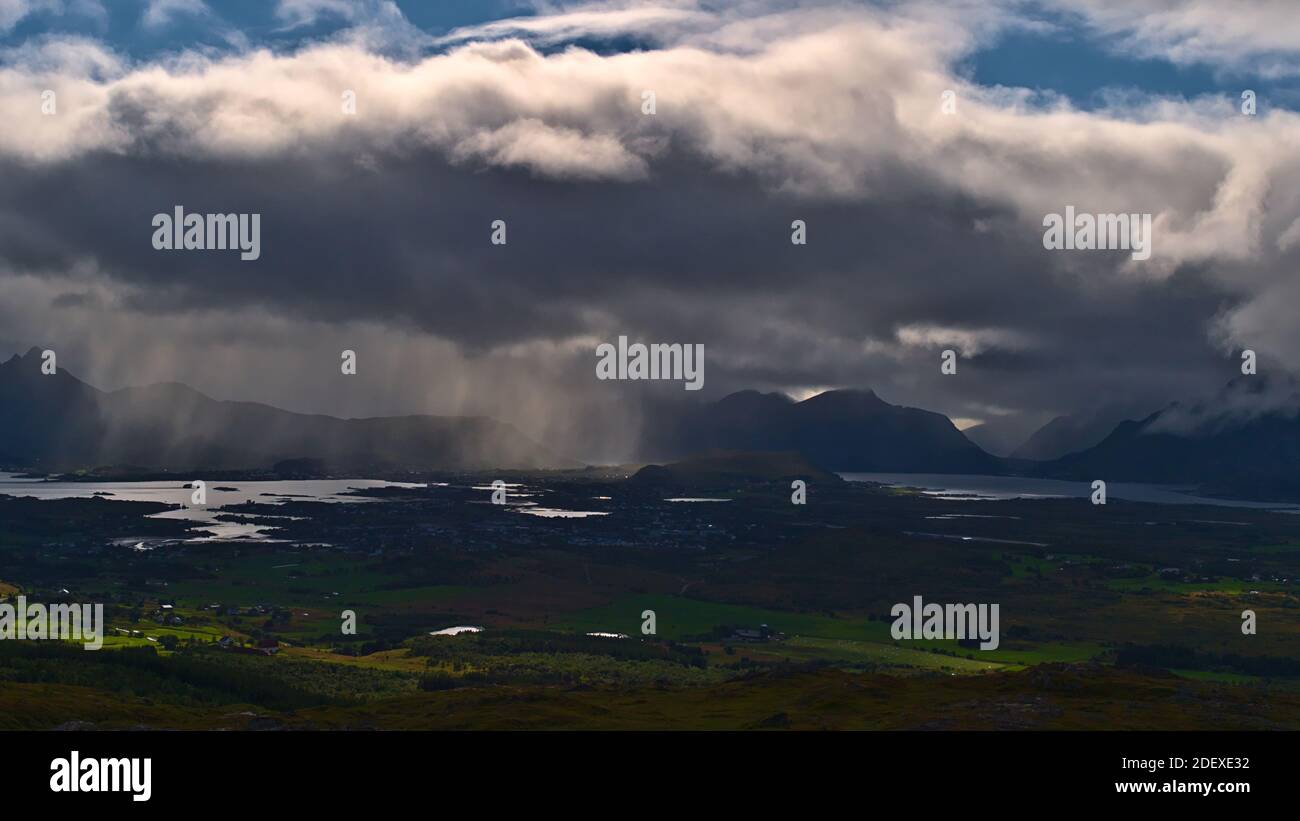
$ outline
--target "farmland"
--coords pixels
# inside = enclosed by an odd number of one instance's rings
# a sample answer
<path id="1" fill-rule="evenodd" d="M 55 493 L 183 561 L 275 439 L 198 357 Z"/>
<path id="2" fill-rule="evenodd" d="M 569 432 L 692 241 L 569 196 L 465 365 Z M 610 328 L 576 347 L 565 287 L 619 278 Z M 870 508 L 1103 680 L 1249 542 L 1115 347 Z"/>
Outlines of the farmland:
<path id="1" fill-rule="evenodd" d="M 34 698 L 45 706 L 6 719 L 12 727 L 53 727 L 73 721 L 106 727 L 877 727 L 1186 727 L 1231 720 L 1243 726 L 1296 727 L 1300 676 L 1288 660 L 1300 656 L 1300 521 L 1259 510 L 1236 513 L 1231 527 L 1195 510 L 1117 503 L 1102 515 L 1081 500 L 953 501 L 848 482 L 817 487 L 817 506 L 793 510 L 783 489 L 756 481 L 709 491 L 733 500 L 724 504 L 672 504 L 609 476 L 579 474 L 510 477 L 550 506 L 603 504 L 611 515 L 586 519 L 547 519 L 484 503 L 475 477 L 444 476 L 427 486 L 377 493 L 366 505 L 286 503 L 268 541 L 190 541 L 180 522 L 145 518 L 157 508 L 129 501 L 0 499 L 0 596 L 104 603 L 109 630 L 98 653 L 52 643 L 0 642 L 0 699 Z M 895 640 L 890 607 L 922 593 L 928 601 L 997 602 L 1002 613 L 1000 646 L 987 651 L 950 639 Z M 929 537 L 973 503 L 989 518 L 955 518 L 961 533 L 1035 543 L 1025 545 Z M 130 550 L 119 543 L 126 529 L 174 540 L 151 551 Z M 1242 611 L 1253 611 L 1260 627 L 1254 636 L 1242 633 Z M 482 631 L 429 635 L 459 624 Z"/>

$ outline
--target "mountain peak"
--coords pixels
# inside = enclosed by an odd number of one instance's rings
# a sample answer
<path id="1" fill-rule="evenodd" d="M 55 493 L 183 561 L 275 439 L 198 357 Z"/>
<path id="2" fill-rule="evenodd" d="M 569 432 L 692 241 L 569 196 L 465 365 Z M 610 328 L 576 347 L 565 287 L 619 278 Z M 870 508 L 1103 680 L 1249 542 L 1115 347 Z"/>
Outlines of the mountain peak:
<path id="1" fill-rule="evenodd" d="M 904 471 L 942 473 L 1002 473 L 1002 462 L 984 452 L 962 435 L 943 414 L 890 404 L 868 389 L 835 389 L 797 402 L 783 395 L 741 390 L 715 403 L 668 408 L 657 414 L 643 435 L 642 453 L 658 461 L 718 450 L 749 452 L 792 452 L 830 471 Z"/>
<path id="2" fill-rule="evenodd" d="M 777 392 L 770 392 L 766 393 L 751 389 L 746 389 L 729 394 L 718 401 L 718 405 L 751 404 L 759 404 L 788 405 L 793 403 L 792 399 L 785 394 Z"/>
<path id="3" fill-rule="evenodd" d="M 2 364 L 7 365 L 18 363 L 34 362 L 40 359 L 43 351 L 39 346 L 33 346 L 24 354 L 14 354 Z"/>
<path id="4" fill-rule="evenodd" d="M 804 400 L 799 404 L 810 405 L 808 404 L 835 406 L 884 406 L 890 404 L 882 400 L 872 389 L 852 388 L 828 390 Z"/>

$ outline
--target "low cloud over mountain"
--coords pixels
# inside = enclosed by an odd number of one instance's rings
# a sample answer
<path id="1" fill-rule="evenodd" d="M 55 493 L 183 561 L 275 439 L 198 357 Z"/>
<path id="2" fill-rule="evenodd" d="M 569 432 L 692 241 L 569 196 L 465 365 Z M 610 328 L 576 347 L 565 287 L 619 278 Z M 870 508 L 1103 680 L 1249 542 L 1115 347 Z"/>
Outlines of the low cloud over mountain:
<path id="1" fill-rule="evenodd" d="M 35 349 L 0 365 L 0 465 L 52 471 L 118 466 L 190 471 L 269 468 L 285 460 L 310 459 L 332 470 L 356 475 L 365 471 L 558 467 L 573 464 L 533 443 L 511 427 L 489 419 L 418 416 L 358 419 L 296 414 L 258 403 L 217 401 L 181 384 L 163 384 L 104 393 L 82 382 L 66 371 L 42 373 L 41 350 Z"/>

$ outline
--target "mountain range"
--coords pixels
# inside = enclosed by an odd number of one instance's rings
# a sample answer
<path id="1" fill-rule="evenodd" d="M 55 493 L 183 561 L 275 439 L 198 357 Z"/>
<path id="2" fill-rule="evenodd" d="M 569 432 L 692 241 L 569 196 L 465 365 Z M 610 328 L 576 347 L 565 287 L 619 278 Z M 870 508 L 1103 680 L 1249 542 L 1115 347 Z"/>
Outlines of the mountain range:
<path id="1" fill-rule="evenodd" d="M 1254 498 L 1262 500 L 1300 500 L 1300 388 L 1292 380 L 1242 375 L 1212 396 L 1198 401 L 1174 403 L 1139 420 L 1121 421 L 1103 440 L 1093 446 L 1042 464 L 1038 471 L 1043 475 L 1073 479 L 1102 479 L 1195 486 L 1203 493 Z"/>
<path id="2" fill-rule="evenodd" d="M 890 404 L 869 390 L 831 390 L 798 402 L 785 394 L 742 391 L 713 402 L 668 401 L 647 409 L 638 456 L 641 462 L 677 462 L 707 453 L 781 453 L 780 465 L 799 459 L 800 471 L 990 474 L 1017 474 L 1088 481 L 1099 479 L 1193 486 L 1210 493 L 1265 499 L 1300 499 L 1300 386 L 1292 380 L 1259 376 L 1240 377 L 1199 402 L 1177 402 L 1137 419 L 1118 419 L 1127 409 L 1114 405 L 1089 413 L 1053 419 L 1005 459 L 986 453 L 940 413 Z M 0 364 L 0 467 L 53 472 L 126 465 L 149 470 L 239 470 L 291 465 L 294 473 L 360 474 L 385 471 L 574 468 L 580 463 L 548 450 L 508 424 L 483 417 L 406 416 L 351 419 L 296 413 L 257 403 L 220 401 L 176 382 L 101 392 L 61 368 L 53 375 L 42 374 L 39 348 Z"/>
<path id="3" fill-rule="evenodd" d="M 1000 473 L 1006 469 L 1001 461 L 970 442 L 943 414 L 890 404 L 869 390 L 830 390 L 799 402 L 781 393 L 738 392 L 711 403 L 662 408 L 653 413 L 643 435 L 642 455 L 653 460 L 675 460 L 710 450 L 747 451 L 791 451 L 801 453 L 814 464 L 835 472 L 862 472 Z"/>
<path id="4" fill-rule="evenodd" d="M 832 390 L 799 402 L 781 394 L 744 391 L 711 403 L 657 413 L 646 434 L 644 453 L 655 460 L 670 461 L 715 449 L 731 451 L 789 451 L 803 455 L 814 465 L 837 472 L 1008 474 L 1087 481 L 1139 482 L 1186 486 L 1205 494 L 1268 500 L 1300 500 L 1300 385 L 1286 377 L 1240 376 L 1206 399 L 1171 403 L 1152 413 L 1123 401 L 1052 419 L 1004 459 L 985 452 L 941 414 L 889 404 L 870 391 Z"/>
<path id="5" fill-rule="evenodd" d="M 1009 451 L 1008 456 L 1013 459 L 1040 461 L 1050 461 L 1095 446 L 1107 437 L 1122 421 L 1144 419 L 1158 408 L 1144 404 L 1131 402 L 1116 402 L 1068 414 L 1056 416 L 1034 432 L 1031 436 Z"/>

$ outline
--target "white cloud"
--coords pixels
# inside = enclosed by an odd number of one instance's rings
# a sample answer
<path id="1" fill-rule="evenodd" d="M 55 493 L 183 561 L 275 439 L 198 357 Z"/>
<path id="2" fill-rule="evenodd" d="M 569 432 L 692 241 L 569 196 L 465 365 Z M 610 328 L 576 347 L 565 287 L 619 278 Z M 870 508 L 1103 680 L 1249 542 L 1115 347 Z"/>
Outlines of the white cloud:
<path id="1" fill-rule="evenodd" d="M 31 3 L 27 0 L 0 0 L 0 32 L 7 31 L 12 28 L 31 11 Z"/>
<path id="2" fill-rule="evenodd" d="M 1101 111 L 1076 111 L 1060 100 L 1049 108 L 1032 107 L 1022 96 L 973 86 L 954 74 L 946 61 L 970 46 L 969 35 L 915 13 L 905 18 L 841 8 L 820 10 L 789 32 L 762 28 L 763 48 L 742 55 L 687 46 L 606 56 L 575 49 L 544 57 L 517 38 L 473 44 L 411 62 L 380 57 L 355 42 L 317 45 L 289 55 L 260 52 L 217 59 L 196 56 L 106 77 L 90 73 L 113 61 L 86 43 L 48 45 L 0 70 L 0 114 L 7 122 L 32 121 L 33 127 L 0 132 L 0 152 L 48 162 L 93 150 L 158 150 L 226 156 L 274 152 L 352 134 L 383 150 L 421 146 L 490 165 L 526 167 L 543 175 L 628 180 L 646 177 L 664 146 L 691 152 L 727 172 L 757 173 L 776 189 L 802 196 L 866 199 L 887 195 L 892 177 L 901 173 L 933 178 L 953 191 L 1010 208 L 1021 216 L 1026 232 L 1040 232 L 1042 216 L 1070 205 L 1091 212 L 1149 212 L 1155 214 L 1155 255 L 1143 272 L 1164 277 L 1185 261 L 1259 258 L 1300 213 L 1275 226 L 1267 219 L 1279 184 L 1295 174 L 1294 147 L 1300 139 L 1300 116 L 1278 109 L 1252 119 L 1237 116 L 1231 103 L 1135 98 Z M 57 84 L 68 116 L 40 119 L 30 101 Z M 355 89 L 361 114 L 349 119 L 338 114 L 341 90 Z M 943 115 L 938 101 L 945 88 L 957 91 L 958 114 Z M 656 92 L 659 113 L 650 118 L 639 111 L 642 90 Z M 558 15 L 590 24 L 590 11 Z M 617 8 L 611 15 L 665 12 Z M 548 31 L 548 17 L 533 26 Z"/>
<path id="3" fill-rule="evenodd" d="M 147 28 L 160 28 L 169 25 L 177 19 L 186 16 L 205 16 L 211 14 L 211 9 L 201 0 L 150 0 L 141 19 L 141 24 Z"/>
<path id="4" fill-rule="evenodd" d="M 73 3 L 72 7 L 67 8 L 62 0 L 0 0 L 0 34 L 7 32 L 28 16 L 39 12 L 58 14 L 72 11 L 85 15 L 98 16 L 104 12 L 97 0 L 82 0 Z"/>
<path id="5" fill-rule="evenodd" d="M 600 36 L 607 37 L 624 34 L 644 34 L 658 37 L 688 29 L 693 30 L 718 19 L 717 15 L 690 8 L 689 4 L 667 5 L 628 5 L 591 4 L 554 13 L 537 16 L 508 18 L 456 29 L 437 41 L 442 44 L 511 37 L 525 37 L 540 42 L 558 42 L 586 36 Z"/>
<path id="6" fill-rule="evenodd" d="M 498 166 L 527 168 L 542 176 L 561 178 L 579 178 L 632 180 L 646 177 L 647 163 L 622 145 L 614 136 L 606 134 L 588 135 L 574 129 L 550 126 L 538 119 L 517 119 L 492 131 L 478 131 L 457 143 L 453 149 L 453 157 L 459 160 L 472 158 L 481 159 Z"/>
<path id="7" fill-rule="evenodd" d="M 276 17 L 285 22 L 291 27 L 310 25 L 323 18 L 333 17 L 348 21 L 355 21 L 367 8 L 367 4 L 359 0 L 279 0 L 275 10 Z"/>
<path id="8" fill-rule="evenodd" d="M 682 155 L 724 174 L 750 174 L 793 199 L 887 204 L 907 193 L 900 180 L 921 181 L 1005 216 L 992 225 L 1022 235 L 1026 248 L 1039 244 L 1042 217 L 1071 205 L 1083 212 L 1150 212 L 1155 218 L 1154 254 L 1149 263 L 1117 262 L 1114 273 L 1164 277 L 1191 263 L 1246 301 L 1222 326 L 1234 337 L 1282 347 L 1290 337 L 1265 333 L 1260 321 L 1300 324 L 1276 313 L 1275 304 L 1295 304 L 1290 291 L 1300 190 L 1300 115 L 1279 108 L 1242 118 L 1233 99 L 1184 101 L 1132 94 L 1097 111 L 1075 110 L 1064 100 L 1037 101 L 1023 89 L 985 89 L 966 81 L 953 65 L 999 25 L 1000 8 L 961 3 L 948 17 L 928 3 L 887 10 L 831 5 L 793 11 L 742 3 L 739 11 L 705 12 L 693 4 L 592 6 L 462 30 L 454 37 L 471 40 L 446 52 L 403 61 L 376 53 L 361 40 L 315 44 L 291 53 L 251 52 L 217 58 L 190 54 L 164 63 L 130 66 L 88 41 L 50 41 L 13 52 L 0 68 L 0 121 L 25 126 L 0 129 L 0 155 L 34 164 L 53 164 L 95 152 L 225 159 L 283 154 L 346 143 L 381 161 L 386 153 L 432 152 L 451 162 L 526 169 L 539 176 L 627 183 L 653 176 L 664 154 Z M 1099 29 L 1162 44 L 1175 57 L 1218 59 L 1237 46 L 1263 55 L 1299 41 L 1277 4 L 1262 2 L 1241 11 L 1199 2 L 1153 6 L 1149 23 L 1121 15 L 1117 5 L 1091 0 L 1083 11 Z M 603 56 L 576 48 L 544 55 L 515 33 L 543 40 L 647 30 L 666 43 L 659 49 Z M 901 345 L 950 344 L 968 354 L 1024 343 L 996 332 L 910 325 L 897 332 Z M 286 0 L 277 11 L 291 25 L 351 12 L 333 0 Z M 197 0 L 158 0 L 149 13 L 197 12 Z M 59 116 L 39 115 L 40 91 L 59 91 Z M 340 113 L 342 90 L 357 91 L 358 115 Z M 28 4 L 0 0 L 0 22 L 24 9 Z M 643 90 L 657 94 L 657 115 L 641 114 Z M 943 114 L 939 95 L 954 89 L 958 111 Z M 1069 258 L 1056 256 L 1043 267 L 1072 268 Z"/>
<path id="9" fill-rule="evenodd" d="M 991 328 L 971 329 L 922 324 L 911 324 L 896 329 L 896 340 L 904 346 L 938 350 L 952 348 L 964 357 L 973 357 L 989 350 L 1021 350 L 1031 347 L 1031 341 L 1023 334 L 1014 330 Z"/>
<path id="10" fill-rule="evenodd" d="M 1062 11 L 1078 15 L 1099 32 L 1115 39 L 1116 50 L 1144 55 L 1157 54 L 1179 64 L 1204 63 L 1224 69 L 1268 76 L 1292 76 L 1300 74 L 1300 15 L 1293 0 L 1238 0 L 1228 3 L 1220 0 L 1048 0 Z"/>

